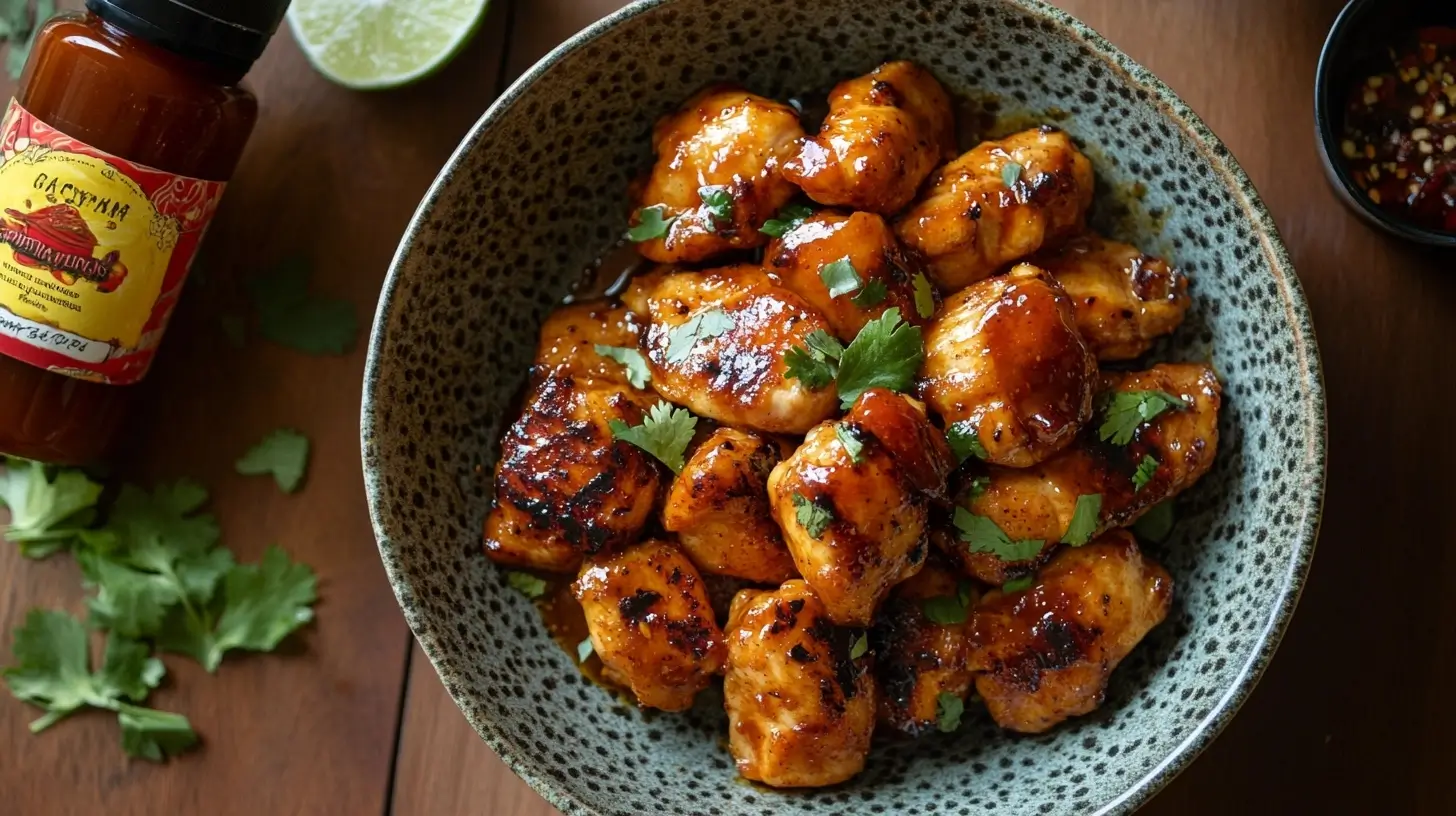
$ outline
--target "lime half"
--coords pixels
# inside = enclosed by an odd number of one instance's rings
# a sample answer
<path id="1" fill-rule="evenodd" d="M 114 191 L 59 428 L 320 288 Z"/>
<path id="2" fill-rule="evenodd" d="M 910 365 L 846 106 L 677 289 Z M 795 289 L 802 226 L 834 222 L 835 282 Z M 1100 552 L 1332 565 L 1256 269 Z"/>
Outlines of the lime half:
<path id="1" fill-rule="evenodd" d="M 365 90 L 397 87 L 428 76 L 450 61 L 470 40 L 484 16 L 488 0 L 294 0 L 287 15 L 293 35 L 312 64 L 327 78 L 346 87 Z"/>

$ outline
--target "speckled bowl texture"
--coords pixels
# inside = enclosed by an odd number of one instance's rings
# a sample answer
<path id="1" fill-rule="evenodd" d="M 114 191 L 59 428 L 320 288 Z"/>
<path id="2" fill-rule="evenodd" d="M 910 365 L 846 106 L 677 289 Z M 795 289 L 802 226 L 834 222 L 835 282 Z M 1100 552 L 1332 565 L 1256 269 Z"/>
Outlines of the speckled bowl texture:
<path id="1" fill-rule="evenodd" d="M 1314 549 L 1321 506 L 1325 453 L 1325 407 L 1316 345 L 1304 296 L 1273 222 L 1229 151 L 1169 89 L 1083 24 L 1033 0 L 644 0 L 585 30 L 530 70 L 483 117 L 434 184 L 405 236 L 383 292 L 370 351 L 362 419 L 367 488 L 381 555 L 409 624 L 469 722 L 518 774 L 567 814 L 1124 814 L 1145 801 L 1193 758 L 1232 717 L 1270 659 L 1294 610 Z M 1169 541 L 1149 549 L 1176 577 L 1172 613 L 1118 669 L 1102 709 L 1034 738 L 1001 733 L 984 714 L 971 715 L 958 733 L 876 747 L 862 776 L 832 789 L 777 793 L 736 780 L 718 692 L 707 692 L 686 716 L 638 711 L 580 676 L 572 659 L 550 641 L 530 600 L 506 586 L 480 546 L 497 443 L 531 358 L 538 326 L 591 262 L 626 230 L 628 179 L 649 165 L 651 123 L 707 82 L 729 80 L 770 96 L 810 95 L 894 57 L 925 63 L 954 93 L 973 98 L 999 93 L 1004 120 L 1036 121 L 1047 110 L 1087 148 L 1100 178 L 1094 224 L 1180 264 L 1194 279 L 1195 306 L 1187 323 L 1156 357 L 1213 361 L 1227 386 L 1220 454 L 1212 473 L 1179 501 L 1179 525 Z"/>

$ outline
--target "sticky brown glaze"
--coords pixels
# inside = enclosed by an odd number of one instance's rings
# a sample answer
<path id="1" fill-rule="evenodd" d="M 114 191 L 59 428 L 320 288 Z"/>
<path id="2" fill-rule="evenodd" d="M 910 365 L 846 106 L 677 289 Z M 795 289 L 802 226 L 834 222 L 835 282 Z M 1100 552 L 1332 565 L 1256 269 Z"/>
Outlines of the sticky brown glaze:
<path id="1" fill-rule="evenodd" d="M 1165 619 L 1172 599 L 1172 579 L 1163 568 L 1140 553 L 1132 535 L 1119 529 L 1081 548 L 1065 548 L 1046 565 L 1031 588 L 1011 594 L 990 590 L 976 608 L 970 630 L 970 667 L 976 674 L 976 688 L 997 725 L 1021 733 L 1040 733 L 1071 717 L 1090 713 L 1102 703 L 1110 674 L 1152 628 Z"/>
<path id="2" fill-rule="evenodd" d="M 1044 460 L 1070 444 L 1091 416 L 1099 369 L 1077 329 L 1071 302 L 1060 286 L 1042 270 L 1028 264 L 1018 264 L 1008 274 L 978 282 L 953 295 L 926 332 L 925 359 L 920 372 L 919 394 L 950 428 L 953 423 L 977 435 L 990 463 L 1025 468 Z"/>
<path id="3" fill-rule="evenodd" d="M 937 731 L 939 713 L 938 698 L 943 692 L 964 700 L 972 683 L 972 675 L 968 667 L 968 646 L 969 614 L 978 594 L 969 581 L 947 566 L 932 560 L 921 572 L 897 586 L 877 616 L 873 637 L 876 654 L 876 673 L 880 687 L 879 723 L 911 736 Z M 926 617 L 922 607 L 926 601 L 939 597 L 957 598 L 963 584 L 969 597 L 966 618 L 958 623 L 937 624 Z"/>
<path id="4" fill-rule="evenodd" d="M 1028 574 L 1049 557 L 1073 520 L 1078 496 L 1096 494 L 1103 496 L 1097 532 L 1130 525 L 1154 505 L 1187 489 L 1205 474 L 1214 461 L 1218 443 L 1218 417 L 1222 390 L 1212 369 L 1202 364 L 1163 364 L 1144 372 L 1103 374 L 1103 392 L 1161 390 L 1182 398 L 1190 407 L 1186 410 L 1165 412 L 1140 426 L 1129 444 L 1121 447 L 1099 439 L 1097 429 L 1102 417 L 1098 415 L 1070 449 L 1030 469 L 988 467 L 979 497 L 971 499 L 973 478 L 968 475 L 959 499 L 973 513 L 992 519 L 1011 539 L 1046 541 L 1038 557 L 1027 561 L 1004 562 L 991 553 L 972 553 L 953 533 L 935 537 L 938 545 L 960 560 L 969 575 L 994 585 Z M 1145 456 L 1152 455 L 1159 463 L 1150 481 L 1139 490 L 1132 477 Z"/>
<path id="5" fill-rule="evenodd" d="M 782 163 L 792 156 L 803 133 L 797 112 L 791 107 L 728 85 L 707 88 L 686 102 L 680 110 L 657 121 L 652 137 L 657 159 L 649 177 L 634 199 L 634 208 L 665 206 L 665 218 L 674 218 L 665 236 L 637 244 L 643 256 L 661 263 L 697 263 L 729 250 L 757 248 L 769 240 L 758 229 L 792 199 L 797 189 L 782 176 Z M 703 202 L 699 191 L 706 186 L 724 186 L 733 196 L 732 218 L 718 222 Z"/>
<path id="6" fill-rule="evenodd" d="M 1090 164 L 1065 133 L 1048 125 L 982 144 L 941 168 L 930 180 L 918 200 L 894 224 L 902 244 L 927 258 L 932 275 L 944 291 L 955 291 L 995 273 L 999 268 L 1082 231 L 1093 194 L 1093 172 Z M 1008 162 L 1023 168 L 1009 188 L 1002 173 Z"/>
<path id="7" fill-rule="evenodd" d="M 837 337 L 848 344 L 866 323 L 881 316 L 888 308 L 897 308 L 907 322 L 923 326 L 936 309 L 923 317 L 917 311 L 914 292 L 914 277 L 925 272 L 920 261 L 902 249 L 886 222 L 878 215 L 862 212 L 847 215 L 822 210 L 770 244 L 765 256 L 765 268 L 825 316 Z M 820 274 L 822 267 L 841 260 L 849 260 L 866 287 L 878 284 L 885 288 L 885 298 L 874 306 L 860 306 L 853 301 L 866 290 L 832 297 Z M 938 294 L 933 296 L 938 306 Z"/>
<path id="8" fill-rule="evenodd" d="M 550 377 L 571 377 L 578 381 L 590 381 L 595 384 L 614 384 L 626 389 L 630 388 L 624 365 L 601 355 L 594 350 L 597 345 L 637 349 L 642 326 L 639 319 L 620 304 L 603 300 L 593 300 L 558 308 L 549 315 L 542 327 L 535 360 L 531 370 L 533 384 Z"/>
<path id="9" fill-rule="evenodd" d="M 584 554 L 622 546 L 636 539 L 651 514 L 659 485 L 659 469 L 640 449 L 614 439 L 608 424 L 614 419 L 633 424 L 641 423 L 644 411 L 638 399 L 620 388 L 584 386 L 569 377 L 548 377 L 529 392 L 522 415 L 505 433 L 495 475 L 496 499 L 485 526 L 485 550 L 497 563 L 560 572 L 575 572 Z"/>
<path id="10" fill-rule="evenodd" d="M 793 580 L 772 591 L 744 590 L 733 599 L 728 622 L 728 651 L 724 687 L 725 707 L 729 722 L 729 746 L 740 776 L 779 788 L 828 786 L 849 780 L 863 769 L 875 722 L 876 692 L 870 653 L 852 661 L 851 649 L 861 633 L 834 625 L 821 601 L 803 580 Z"/>
<path id="11" fill-rule="evenodd" d="M 1078 330 L 1099 361 L 1131 360 L 1147 352 L 1154 340 L 1175 330 L 1181 324 L 1191 303 L 1186 275 L 1162 260 L 1144 253 L 1129 244 L 1113 241 L 1088 232 L 1058 249 L 1037 254 L 1031 261 L 1049 272 L 1060 283 L 1073 303 Z"/>
<path id="12" fill-rule="evenodd" d="M 605 680 L 629 688 L 642 706 L 672 711 L 689 709 L 694 698 L 722 668 L 727 652 L 724 635 L 715 621 L 707 593 L 696 567 L 673 543 L 650 539 L 611 556 L 605 554 L 588 559 L 573 589 L 586 617 L 595 654 L 601 659 Z"/>
<path id="13" fill-rule="evenodd" d="M 797 153 L 785 164 L 784 176 L 800 186 L 809 197 L 820 203 L 888 215 L 896 213 L 910 203 L 920 185 L 936 166 L 952 157 L 955 149 L 954 115 L 950 99 L 938 81 L 927 71 L 909 60 L 885 63 L 869 74 L 839 83 L 830 93 L 829 112 L 818 133 L 802 142 Z"/>
<path id="14" fill-rule="evenodd" d="M 770 504 L 799 571 L 823 602 L 832 620 L 842 625 L 866 626 L 891 587 L 919 571 L 928 549 L 924 534 L 937 478 L 943 483 L 950 457 L 936 431 L 912 401 L 882 389 L 874 389 L 861 396 L 843 422 L 826 422 L 811 430 L 800 447 L 773 470 L 768 483 Z M 828 524 L 816 536 L 800 521 L 800 502 L 811 503 L 831 515 Z M 837 433 L 840 427 L 861 445 L 860 461 L 856 464 Z M 914 450 L 922 439 L 932 450 Z M 891 399 L 909 407 L 904 410 L 890 406 Z M 905 410 L 918 414 L 918 421 L 906 415 Z"/>
<path id="15" fill-rule="evenodd" d="M 838 402 L 832 388 L 809 390 L 798 379 L 786 379 L 785 354 L 816 330 L 829 330 L 824 318 L 796 294 L 779 285 L 760 267 L 741 265 L 702 272 L 677 272 L 662 268 L 635 280 L 622 298 L 632 310 L 650 321 L 641 344 L 652 371 L 654 389 L 665 398 L 719 423 L 773 433 L 802 433 L 836 412 Z M 732 320 L 732 328 L 720 336 L 699 340 L 684 359 L 674 360 L 670 353 L 675 329 L 711 309 L 719 309 Z"/>
<path id="16" fill-rule="evenodd" d="M 795 566 L 771 513 L 766 484 L 771 471 L 793 448 L 778 440 L 764 435 L 728 428 L 718 428 L 695 450 L 669 489 L 662 513 L 663 528 L 676 533 L 682 547 L 698 567 L 706 573 L 731 576 L 757 583 L 778 585 L 798 575 Z"/>

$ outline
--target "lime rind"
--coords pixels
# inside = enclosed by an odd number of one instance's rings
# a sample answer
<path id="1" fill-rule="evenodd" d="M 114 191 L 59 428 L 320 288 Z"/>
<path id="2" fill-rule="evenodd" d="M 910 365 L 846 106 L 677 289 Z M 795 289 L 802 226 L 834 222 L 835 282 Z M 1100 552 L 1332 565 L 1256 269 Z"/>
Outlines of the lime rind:
<path id="1" fill-rule="evenodd" d="M 471 41 L 485 15 L 489 0 L 294 0 L 288 14 L 289 26 L 299 46 L 314 67 L 328 79 L 346 87 L 365 91 L 403 86 L 429 76 L 451 61 Z"/>

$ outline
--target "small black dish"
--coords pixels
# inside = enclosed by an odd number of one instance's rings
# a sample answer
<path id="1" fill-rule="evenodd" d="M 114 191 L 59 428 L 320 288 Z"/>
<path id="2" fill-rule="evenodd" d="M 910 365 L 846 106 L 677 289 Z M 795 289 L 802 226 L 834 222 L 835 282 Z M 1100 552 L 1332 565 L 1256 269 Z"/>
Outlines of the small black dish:
<path id="1" fill-rule="evenodd" d="M 1356 184 L 1348 165 L 1342 160 L 1340 148 L 1345 124 L 1344 101 L 1351 87 L 1372 72 L 1372 65 L 1389 64 L 1386 49 L 1416 29 L 1427 26 L 1456 26 L 1456 0 L 1351 0 L 1339 15 L 1332 27 L 1320 55 L 1315 82 L 1315 117 L 1317 142 L 1327 177 L 1342 200 L 1365 221 L 1397 237 L 1437 247 L 1456 248 L 1456 233 L 1426 228 L 1401 218 L 1374 205 Z"/>

